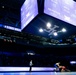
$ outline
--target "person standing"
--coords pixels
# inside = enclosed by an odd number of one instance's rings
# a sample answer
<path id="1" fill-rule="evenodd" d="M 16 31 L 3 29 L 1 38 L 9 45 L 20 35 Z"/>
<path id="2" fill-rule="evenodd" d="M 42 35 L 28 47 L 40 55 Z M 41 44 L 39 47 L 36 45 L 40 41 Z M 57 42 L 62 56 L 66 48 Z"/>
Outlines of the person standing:
<path id="1" fill-rule="evenodd" d="M 31 59 L 29 64 L 30 68 L 29 70 L 31 73 L 33 63 Z"/>

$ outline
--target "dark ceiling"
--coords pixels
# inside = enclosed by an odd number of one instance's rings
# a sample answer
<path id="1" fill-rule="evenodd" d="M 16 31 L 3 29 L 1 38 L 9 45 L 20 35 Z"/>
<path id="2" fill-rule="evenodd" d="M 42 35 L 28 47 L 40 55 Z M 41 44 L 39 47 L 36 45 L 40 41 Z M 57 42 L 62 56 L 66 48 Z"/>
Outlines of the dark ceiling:
<path id="1" fill-rule="evenodd" d="M 0 5 L 11 8 L 16 9 L 20 9 L 20 8 L 25 0 L 0 0 Z"/>
<path id="2" fill-rule="evenodd" d="M 24 28 L 23 32 L 27 32 L 35 35 L 46 37 L 50 38 L 50 37 L 52 38 L 59 39 L 66 38 L 74 34 L 76 34 L 76 27 L 70 24 L 64 22 L 53 17 L 47 15 L 43 13 L 44 1 L 45 0 L 38 0 L 38 6 L 39 14 L 35 19 L 31 21 L 31 24 L 30 22 L 26 28 Z M 25 0 L 0 0 L 0 23 L 2 24 L 11 25 L 15 27 L 20 28 L 21 24 L 20 23 L 20 9 L 22 5 Z M 60 27 L 56 30 L 59 30 L 63 28 L 63 27 L 67 29 L 67 32 L 65 33 L 59 33 L 59 35 L 57 37 L 53 36 L 49 36 L 51 37 L 48 36 L 47 32 L 41 33 L 39 32 L 39 28 L 46 28 L 46 24 L 47 22 L 51 22 L 53 24 L 51 25 L 56 25 Z"/>
<path id="3" fill-rule="evenodd" d="M 9 25 L 10 27 L 10 25 L 17 28 L 20 28 L 20 9 L 22 5 L 25 0 L 0 0 L 0 23 L 2 24 Z"/>

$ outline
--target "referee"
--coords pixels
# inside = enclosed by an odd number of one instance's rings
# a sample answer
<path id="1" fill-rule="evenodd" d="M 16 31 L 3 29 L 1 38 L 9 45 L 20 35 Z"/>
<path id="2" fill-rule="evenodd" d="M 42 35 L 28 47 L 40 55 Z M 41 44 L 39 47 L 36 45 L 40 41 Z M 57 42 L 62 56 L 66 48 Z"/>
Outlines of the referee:
<path id="1" fill-rule="evenodd" d="M 29 70 L 31 73 L 33 62 L 32 64 L 32 60 L 31 59 L 29 64 L 30 68 Z"/>

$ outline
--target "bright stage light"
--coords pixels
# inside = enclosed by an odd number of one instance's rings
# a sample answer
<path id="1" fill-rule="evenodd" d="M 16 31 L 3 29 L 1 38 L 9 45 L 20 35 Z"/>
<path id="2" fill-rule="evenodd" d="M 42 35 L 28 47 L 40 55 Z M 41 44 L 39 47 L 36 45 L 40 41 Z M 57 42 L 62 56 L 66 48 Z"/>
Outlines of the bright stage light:
<path id="1" fill-rule="evenodd" d="M 51 25 L 48 21 L 47 26 L 47 28 L 50 29 Z"/>
<path id="2" fill-rule="evenodd" d="M 66 29 L 64 28 L 63 27 L 62 32 L 66 32 Z"/>
<path id="3" fill-rule="evenodd" d="M 55 35 L 53 36 L 57 36 L 58 35 L 57 32 L 52 33 Z"/>
<path id="4" fill-rule="evenodd" d="M 40 27 L 39 32 L 43 32 L 43 29 L 41 28 Z"/>

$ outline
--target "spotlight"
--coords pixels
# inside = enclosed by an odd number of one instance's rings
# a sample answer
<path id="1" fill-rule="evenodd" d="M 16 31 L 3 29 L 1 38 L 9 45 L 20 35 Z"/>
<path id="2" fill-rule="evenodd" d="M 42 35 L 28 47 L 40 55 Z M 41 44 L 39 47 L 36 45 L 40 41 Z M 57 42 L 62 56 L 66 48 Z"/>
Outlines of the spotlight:
<path id="1" fill-rule="evenodd" d="M 62 32 L 66 32 L 66 29 L 64 28 L 63 27 Z"/>
<path id="2" fill-rule="evenodd" d="M 54 32 L 54 36 L 57 36 L 58 35 L 57 32 Z"/>
<path id="3" fill-rule="evenodd" d="M 41 28 L 40 27 L 39 32 L 43 32 L 43 29 Z"/>
<path id="4" fill-rule="evenodd" d="M 48 21 L 47 26 L 47 28 L 50 29 L 51 25 Z"/>

